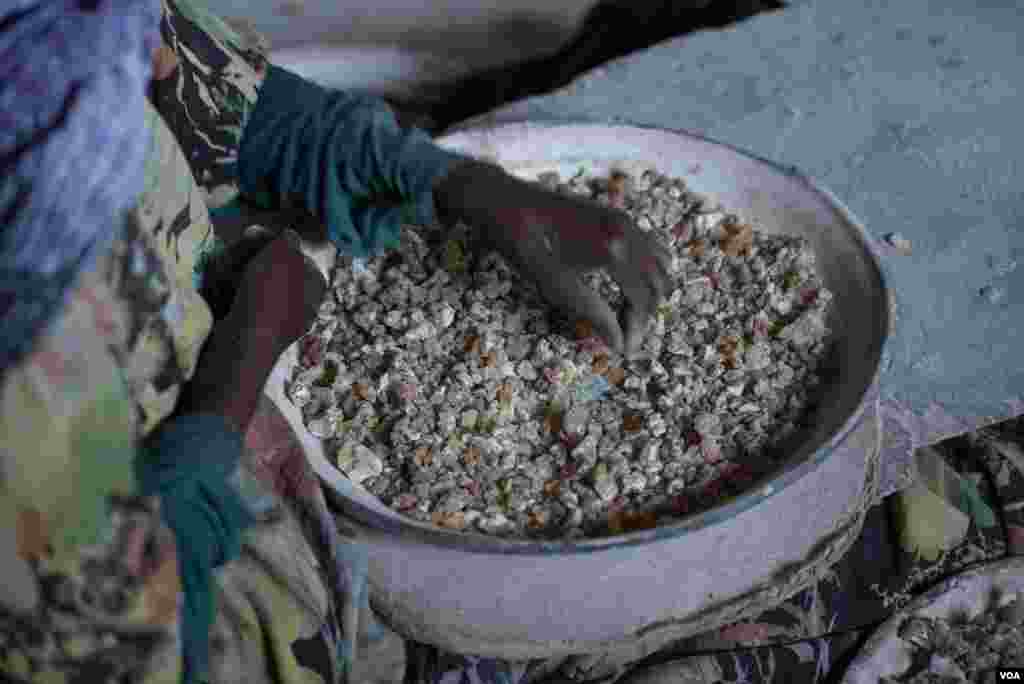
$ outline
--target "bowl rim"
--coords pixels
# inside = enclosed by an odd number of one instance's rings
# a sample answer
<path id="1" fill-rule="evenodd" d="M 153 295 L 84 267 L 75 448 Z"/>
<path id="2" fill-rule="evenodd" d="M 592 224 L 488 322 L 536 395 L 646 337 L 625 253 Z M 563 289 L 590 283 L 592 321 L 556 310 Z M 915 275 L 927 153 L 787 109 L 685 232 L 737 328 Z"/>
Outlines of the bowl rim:
<path id="1" fill-rule="evenodd" d="M 768 477 L 764 477 L 754 486 L 688 518 L 649 529 L 602 537 L 567 540 L 538 540 L 498 537 L 480 533 L 448 530 L 414 520 L 385 516 L 327 483 L 326 496 L 336 501 L 347 517 L 361 525 L 360 534 L 368 538 L 385 536 L 393 540 L 449 548 L 468 553 L 541 556 L 594 553 L 643 545 L 678 538 L 728 521 L 779 493 L 819 467 L 827 458 L 841 447 L 860 424 L 869 408 L 877 411 L 882 360 L 886 358 L 892 337 L 893 311 L 889 273 L 878 247 L 860 220 L 829 190 L 793 165 L 782 164 L 735 145 L 720 141 L 696 131 L 641 124 L 609 124 L 587 120 L 565 121 L 524 120 L 454 129 L 437 139 L 442 144 L 446 138 L 481 131 L 499 132 L 503 129 L 526 126 L 549 129 L 591 126 L 615 129 L 636 129 L 681 135 L 726 148 L 742 156 L 752 159 L 804 184 L 810 191 L 821 196 L 833 211 L 853 229 L 854 236 L 868 256 L 882 290 L 884 324 L 878 355 L 870 381 L 863 391 L 857 407 L 828 441 L 820 446 L 805 460 L 787 466 Z"/>

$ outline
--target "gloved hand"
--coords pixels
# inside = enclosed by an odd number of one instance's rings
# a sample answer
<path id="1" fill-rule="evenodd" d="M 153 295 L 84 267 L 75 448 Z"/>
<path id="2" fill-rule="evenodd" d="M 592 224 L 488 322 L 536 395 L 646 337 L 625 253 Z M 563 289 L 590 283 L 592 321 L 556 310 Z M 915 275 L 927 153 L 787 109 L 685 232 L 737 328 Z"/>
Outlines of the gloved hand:
<path id="1" fill-rule="evenodd" d="M 239 185 L 247 200 L 265 209 L 302 208 L 323 223 L 329 238 L 343 255 L 364 258 L 378 255 L 386 248 L 397 246 L 402 224 L 430 225 L 434 221 L 431 189 L 434 181 L 462 158 L 435 145 L 421 129 L 402 129 L 388 106 L 382 100 L 321 87 L 275 66 L 270 66 L 256 105 L 244 129 L 238 158 Z"/>
<path id="2" fill-rule="evenodd" d="M 587 320 L 612 349 L 629 355 L 638 350 L 653 312 L 670 287 L 670 255 L 651 235 L 638 229 L 626 213 L 582 198 L 565 196 L 514 177 L 495 165 L 471 160 L 455 166 L 434 188 L 438 217 L 449 226 L 460 220 L 478 231 L 486 245 L 499 252 L 524 275 L 533 279 L 548 302 L 572 318 Z M 604 268 L 618 282 L 627 301 L 618 317 L 606 302 L 580 279 L 582 271 Z"/>

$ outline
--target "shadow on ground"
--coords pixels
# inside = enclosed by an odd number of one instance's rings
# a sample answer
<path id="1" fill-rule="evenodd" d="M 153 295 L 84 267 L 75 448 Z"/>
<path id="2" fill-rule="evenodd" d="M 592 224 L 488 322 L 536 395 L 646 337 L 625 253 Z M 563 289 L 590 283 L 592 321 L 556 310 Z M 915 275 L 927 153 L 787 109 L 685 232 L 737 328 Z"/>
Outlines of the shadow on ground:
<path id="1" fill-rule="evenodd" d="M 582 74 L 610 61 L 650 47 L 658 43 L 704 30 L 722 29 L 759 15 L 784 9 L 786 4 L 777 0 L 600 0 L 585 16 L 580 26 L 563 46 L 544 56 L 514 61 L 486 69 L 449 83 L 438 84 L 424 90 L 423 99 L 416 103 L 388 100 L 399 111 L 401 123 L 418 126 L 436 136 L 453 125 L 523 98 L 544 95 L 567 85 Z M 550 24 L 539 23 L 523 18 L 497 24 L 491 35 L 495 45 L 523 40 L 523 35 L 536 30 L 538 37 L 549 35 L 556 29 Z"/>

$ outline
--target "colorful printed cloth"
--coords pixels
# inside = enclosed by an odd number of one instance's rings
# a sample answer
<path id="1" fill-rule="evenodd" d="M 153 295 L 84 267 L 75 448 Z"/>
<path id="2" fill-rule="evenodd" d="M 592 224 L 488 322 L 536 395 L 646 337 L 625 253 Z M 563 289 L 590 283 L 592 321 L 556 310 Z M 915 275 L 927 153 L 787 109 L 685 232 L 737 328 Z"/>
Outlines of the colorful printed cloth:
<path id="1" fill-rule="evenodd" d="M 284 225 L 221 229 L 210 222 L 209 210 L 233 201 L 239 192 L 232 161 L 265 71 L 265 46 L 235 31 L 196 5 L 165 1 L 161 24 L 163 40 L 177 58 L 177 69 L 154 87 L 145 114 L 149 134 L 143 192 L 114 243 L 79 280 L 63 309 L 23 361 L 9 369 L 0 388 L 0 531 L 6 543 L 0 545 L 0 680 L 19 682 L 177 684 L 182 673 L 178 625 L 180 594 L 174 542 L 153 501 L 136 496 L 132 467 L 136 443 L 171 413 L 215 319 L 200 290 L 213 263 L 238 264 L 232 250 L 281 231 Z M 246 435 L 246 454 L 233 480 L 258 522 L 244 536 L 241 556 L 217 573 L 216 616 L 211 639 L 211 682 L 326 684 L 341 681 L 340 636 L 332 588 L 338 586 L 333 549 L 341 542 L 318 485 L 301 454 L 268 440 L 276 414 L 262 406 Z"/>
<path id="2" fill-rule="evenodd" d="M 22 360 L 46 326 L 55 319 L 81 272 L 93 266 L 96 257 L 107 250 L 122 216 L 139 192 L 144 153 L 140 143 L 145 135 L 142 109 L 159 14 L 150 0 L 97 0 L 84 6 L 67 0 L 24 0 L 0 4 L 0 321 L 0 378 L 8 367 Z"/>

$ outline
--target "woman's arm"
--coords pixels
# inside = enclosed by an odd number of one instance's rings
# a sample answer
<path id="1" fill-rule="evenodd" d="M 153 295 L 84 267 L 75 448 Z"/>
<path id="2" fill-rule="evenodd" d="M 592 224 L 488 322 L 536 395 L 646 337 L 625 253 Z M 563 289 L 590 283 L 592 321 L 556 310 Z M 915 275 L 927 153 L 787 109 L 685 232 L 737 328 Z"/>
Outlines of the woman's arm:
<path id="1" fill-rule="evenodd" d="M 283 235 L 262 251 L 247 268 L 229 316 L 217 324 L 202 352 L 193 379 L 186 386 L 176 414 L 150 435 L 135 465 L 141 494 L 160 496 L 162 517 L 178 539 L 178 564 L 184 599 L 181 633 L 186 681 L 200 681 L 209 671 L 209 634 L 214 607 L 212 572 L 236 556 L 241 548 L 242 530 L 252 522 L 250 511 L 231 482 L 244 449 L 244 438 L 270 372 L 281 351 L 308 329 L 326 289 L 326 282 L 316 267 Z"/>
<path id="2" fill-rule="evenodd" d="M 317 268 L 285 235 L 274 240 L 255 257 L 245 270 L 238 292 L 228 316 L 216 324 L 202 351 L 196 370 L 179 401 L 178 414 L 215 413 L 224 417 L 244 435 L 271 371 L 281 353 L 309 328 L 326 291 L 326 281 Z"/>

